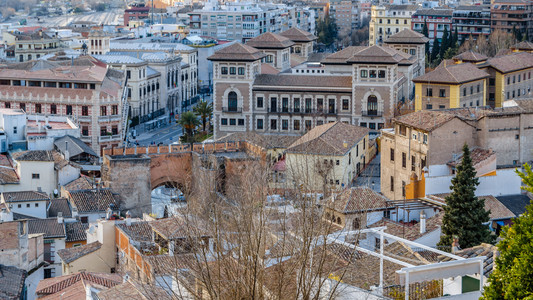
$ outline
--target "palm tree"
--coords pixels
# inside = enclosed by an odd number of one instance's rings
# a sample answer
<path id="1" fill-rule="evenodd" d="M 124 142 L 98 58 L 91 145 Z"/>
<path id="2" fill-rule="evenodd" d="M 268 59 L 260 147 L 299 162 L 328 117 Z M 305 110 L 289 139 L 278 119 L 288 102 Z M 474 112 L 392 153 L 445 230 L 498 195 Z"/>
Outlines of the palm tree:
<path id="1" fill-rule="evenodd" d="M 201 101 L 198 105 L 194 107 L 194 113 L 199 116 L 202 120 L 202 126 L 204 133 L 206 130 L 206 126 L 208 118 L 210 121 L 213 110 L 213 105 L 208 103 L 207 101 Z"/>
<path id="2" fill-rule="evenodd" d="M 191 141 L 193 136 L 194 129 L 199 125 L 199 121 L 196 115 L 192 112 L 184 112 L 181 116 L 178 122 L 185 130 L 186 132 L 187 140 Z"/>

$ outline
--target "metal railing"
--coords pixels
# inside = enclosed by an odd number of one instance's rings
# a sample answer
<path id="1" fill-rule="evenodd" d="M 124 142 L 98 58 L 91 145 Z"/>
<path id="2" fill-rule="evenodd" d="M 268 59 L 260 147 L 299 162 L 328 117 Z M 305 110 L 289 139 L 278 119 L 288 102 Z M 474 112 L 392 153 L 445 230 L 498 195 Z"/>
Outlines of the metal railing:
<path id="1" fill-rule="evenodd" d="M 242 111 L 242 107 L 222 107 L 222 111 L 228 113 L 228 112 L 231 113 L 241 113 Z"/>

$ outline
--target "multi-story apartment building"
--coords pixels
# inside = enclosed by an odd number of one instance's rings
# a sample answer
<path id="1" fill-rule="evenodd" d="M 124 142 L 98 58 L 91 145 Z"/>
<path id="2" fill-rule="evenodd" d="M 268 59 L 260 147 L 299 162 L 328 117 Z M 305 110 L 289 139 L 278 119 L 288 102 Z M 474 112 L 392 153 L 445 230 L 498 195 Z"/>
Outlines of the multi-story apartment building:
<path id="1" fill-rule="evenodd" d="M 430 8 L 432 9 L 418 9 L 412 17 L 412 30 L 422 33 L 425 23 L 428 28 L 428 36 L 430 43 L 431 48 L 436 38 L 440 42 L 442 41 L 443 33 L 446 27 L 447 32 L 453 31 L 452 21 L 453 9 Z"/>
<path id="2" fill-rule="evenodd" d="M 419 7 L 416 5 L 372 5 L 371 18 L 369 26 L 369 45 L 373 45 L 380 44 L 391 36 L 405 29 L 411 29 L 411 24 L 412 16 Z"/>
<path id="3" fill-rule="evenodd" d="M 415 110 L 430 109 L 441 109 L 465 107 L 477 107 L 486 105 L 487 81 L 489 74 L 470 63 L 466 63 L 447 65 L 443 64 L 427 74 L 418 77 L 413 80 L 415 83 Z"/>
<path id="4" fill-rule="evenodd" d="M 457 29 L 459 41 L 466 40 L 471 36 L 475 40 L 481 35 L 488 36 L 491 32 L 491 10 L 489 5 L 473 5 L 471 6 L 460 6 L 455 9 L 453 13 L 453 30 Z"/>
<path id="5" fill-rule="evenodd" d="M 130 21 L 134 21 L 136 22 L 140 20 L 148 19 L 150 10 L 150 7 L 146 6 L 142 3 L 133 3 L 130 8 L 125 9 L 124 14 L 123 20 L 124 22 L 124 26 L 129 26 Z"/>
<path id="6" fill-rule="evenodd" d="M 500 56 L 488 59 L 485 63 L 476 65 L 485 71 L 489 74 L 488 93 L 488 104 L 494 107 L 502 107 L 504 101 L 509 100 L 514 100 L 531 99 L 533 96 L 532 87 L 533 89 L 533 79 L 530 77 L 533 72 L 533 53 L 527 52 L 515 52 L 508 55 Z"/>
<path id="7" fill-rule="evenodd" d="M 127 81 L 127 96 L 129 104 L 129 114 L 131 119 L 139 119 L 134 123 L 142 123 L 156 116 L 162 115 L 165 111 L 166 103 L 162 103 L 161 94 L 161 73 L 150 67 L 146 61 L 126 55 L 94 55 L 95 58 L 105 63 L 113 69 L 121 70 L 125 70 Z"/>
<path id="8" fill-rule="evenodd" d="M 410 83 L 414 70 L 418 68 L 418 57 L 389 47 L 376 46 L 368 47 L 349 47 L 322 60 L 323 68 L 311 72 L 295 73 L 261 74 L 261 66 L 267 56 L 263 51 L 240 43 L 235 43 L 216 52 L 208 58 L 213 61 L 214 101 L 214 125 L 216 138 L 235 132 L 252 131 L 298 135 L 319 125 L 334 121 L 339 121 L 361 126 L 374 130 L 381 129 L 394 116 L 397 102 L 410 97 Z M 415 49 L 426 42 L 422 35 L 420 43 L 415 44 Z"/>
<path id="9" fill-rule="evenodd" d="M 14 50 L 15 60 L 19 62 L 23 62 L 39 58 L 47 54 L 60 51 L 60 39 L 45 32 L 42 29 L 35 32 L 26 33 L 16 32 L 11 33 L 6 31 L 3 36 L 8 45 L 14 45 Z"/>
<path id="10" fill-rule="evenodd" d="M 174 113 L 178 113 L 183 108 L 198 100 L 198 52 L 195 48 L 179 43 L 155 43 L 155 40 L 150 42 L 136 42 L 112 41 L 110 46 L 111 50 L 110 55 L 127 55 L 146 60 L 155 60 L 150 65 L 160 72 L 166 72 L 166 76 L 161 77 L 164 83 L 166 80 L 166 95 L 167 107 Z M 156 67 L 158 59 L 165 67 Z M 173 56 L 181 57 L 181 61 L 177 62 Z M 154 56 L 147 56 L 152 53 Z M 171 54 L 169 57 L 165 53 Z"/>
<path id="11" fill-rule="evenodd" d="M 99 154 L 104 147 L 119 146 L 123 140 L 125 124 L 127 103 L 125 92 L 125 77 L 123 73 L 115 70 L 109 70 L 106 64 L 91 57 L 84 56 L 76 59 L 69 59 L 63 60 L 59 57 L 45 61 L 36 61 L 14 64 L 0 70 L 0 103 L 2 108 L 19 108 L 30 114 L 46 116 L 47 115 L 63 115 L 70 116 L 78 123 L 81 130 L 81 139 L 89 145 Z"/>
<path id="12" fill-rule="evenodd" d="M 359 15 L 358 2 L 350 0 L 330 0 L 330 16 L 334 18 L 337 26 L 337 31 L 339 36 L 348 36 L 359 27 L 360 22 Z"/>
<path id="13" fill-rule="evenodd" d="M 491 6 L 491 29 L 494 30 L 500 29 L 506 32 L 512 32 L 513 29 L 520 32 L 523 36 L 527 36 L 531 39 L 533 35 L 533 2 L 529 0 L 495 0 Z"/>
<path id="14" fill-rule="evenodd" d="M 307 31 L 314 30 L 314 12 L 308 10 L 301 7 L 289 7 L 283 4 L 266 4 L 231 2 L 226 2 L 224 5 L 207 3 L 202 10 L 195 10 L 189 13 L 190 19 L 190 35 L 210 36 L 219 39 L 235 40 L 244 42 L 249 39 L 256 37 L 265 32 L 279 32 L 284 31 L 290 28 L 297 27 Z"/>

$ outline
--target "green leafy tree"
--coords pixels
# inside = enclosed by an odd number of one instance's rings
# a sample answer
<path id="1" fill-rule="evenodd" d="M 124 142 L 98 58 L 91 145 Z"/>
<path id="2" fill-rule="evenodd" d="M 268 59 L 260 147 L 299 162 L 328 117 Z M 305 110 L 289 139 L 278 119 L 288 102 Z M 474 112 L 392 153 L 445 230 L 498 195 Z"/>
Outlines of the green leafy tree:
<path id="1" fill-rule="evenodd" d="M 526 207 L 526 212 L 514 221 L 512 226 L 504 228 L 501 234 L 502 239 L 498 244 L 498 248 L 500 255 L 495 261 L 496 266 L 488 281 L 489 285 L 485 288 L 482 299 L 486 300 L 491 299 L 533 299 L 533 205 L 531 204 Z M 523 189 L 533 193 L 533 172 L 530 166 L 526 164 L 524 173 L 516 171 L 525 185 Z"/>
<path id="2" fill-rule="evenodd" d="M 186 140 L 188 141 L 192 141 L 193 139 L 194 131 L 196 128 L 200 123 L 197 116 L 192 112 L 188 111 L 190 112 L 184 112 L 181 116 L 178 122 L 185 130 L 186 136 Z"/>
<path id="3" fill-rule="evenodd" d="M 210 120 L 213 112 L 213 105 L 208 103 L 206 102 L 208 101 L 202 101 L 196 106 L 195 106 L 193 110 L 195 114 L 201 118 L 202 122 L 202 128 L 205 133 L 206 130 L 207 120 Z"/>
<path id="4" fill-rule="evenodd" d="M 491 233 L 489 227 L 483 224 L 490 220 L 489 216 L 490 212 L 485 210 L 484 200 L 475 196 L 475 191 L 479 181 L 476 176 L 476 172 L 472 164 L 469 147 L 465 144 L 463 147 L 463 154 L 461 163 L 457 167 L 456 175 L 452 180 L 452 184 L 450 187 L 453 193 L 446 197 L 446 205 L 444 209 L 442 232 L 443 234 L 439 242 L 439 246 L 451 246 L 454 236 L 458 237 L 461 248 L 467 248 L 478 245 L 482 243 L 493 243 L 494 237 Z"/>

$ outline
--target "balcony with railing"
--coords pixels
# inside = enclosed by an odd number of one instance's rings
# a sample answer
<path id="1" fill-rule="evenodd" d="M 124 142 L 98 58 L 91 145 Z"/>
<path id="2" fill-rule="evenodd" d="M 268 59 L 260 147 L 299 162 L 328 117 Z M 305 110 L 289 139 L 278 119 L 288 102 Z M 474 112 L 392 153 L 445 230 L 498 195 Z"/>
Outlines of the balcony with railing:
<path id="1" fill-rule="evenodd" d="M 241 113 L 242 111 L 242 107 L 231 106 L 229 107 L 222 107 L 222 112 L 229 113 Z"/>
<path id="2" fill-rule="evenodd" d="M 268 112 L 272 113 L 287 114 L 306 114 L 327 115 L 336 115 L 339 111 L 335 108 L 327 109 L 305 108 L 280 107 L 271 107 L 273 106 L 269 107 Z"/>
<path id="3" fill-rule="evenodd" d="M 119 134 L 113 134 L 111 135 L 103 135 L 99 137 L 99 142 L 103 142 L 116 141 L 121 140 L 121 135 Z"/>

